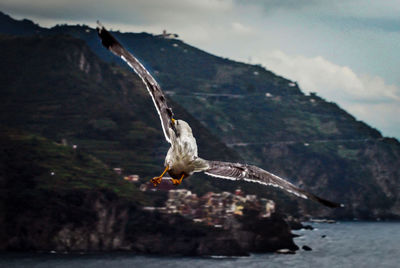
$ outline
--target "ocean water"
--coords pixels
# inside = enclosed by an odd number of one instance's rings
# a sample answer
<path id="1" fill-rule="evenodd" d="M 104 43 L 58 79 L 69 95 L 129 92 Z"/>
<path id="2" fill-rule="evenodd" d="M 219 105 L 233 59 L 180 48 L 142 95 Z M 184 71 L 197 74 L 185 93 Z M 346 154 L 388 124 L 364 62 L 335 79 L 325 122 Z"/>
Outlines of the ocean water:
<path id="1" fill-rule="evenodd" d="M 222 256 L 200 257 L 163 257 L 136 255 L 123 253 L 93 254 L 32 254 L 16 253 L 0 255 L 0 267 L 71 267 L 76 268 L 83 267 L 87 268 L 94 267 L 116 267 L 120 268 L 129 267 L 156 267 L 169 268 L 188 267 L 192 268 L 201 267 L 243 267 L 247 268 L 258 267 L 388 267 L 400 267 L 400 222 L 381 222 L 377 223 L 369 222 L 340 222 L 335 224 L 313 223 L 314 231 L 304 230 L 293 232 L 302 236 L 294 239 L 300 248 L 304 245 L 311 247 L 313 251 L 305 251 L 301 249 L 294 255 L 266 254 L 255 254 L 248 257 L 227 258 Z"/>

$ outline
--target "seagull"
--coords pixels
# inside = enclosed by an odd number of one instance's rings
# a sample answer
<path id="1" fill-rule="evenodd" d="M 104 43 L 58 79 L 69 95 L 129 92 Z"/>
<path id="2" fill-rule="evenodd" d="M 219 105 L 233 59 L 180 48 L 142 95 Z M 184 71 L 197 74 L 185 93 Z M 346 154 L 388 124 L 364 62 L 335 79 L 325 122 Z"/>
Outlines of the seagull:
<path id="1" fill-rule="evenodd" d="M 168 172 L 174 185 L 180 185 L 183 179 L 188 177 L 197 172 L 203 172 L 209 176 L 236 181 L 244 181 L 257 183 L 268 186 L 278 187 L 301 198 L 313 200 L 329 207 L 340 207 L 344 205 L 323 199 L 315 195 L 297 187 L 288 181 L 277 176 L 256 166 L 245 164 L 206 160 L 198 156 L 198 150 L 196 140 L 188 123 L 182 120 L 175 119 L 172 110 L 168 105 L 166 98 L 160 86 L 154 78 L 139 61 L 139 60 L 123 47 L 117 39 L 98 22 L 97 32 L 101 40 L 103 46 L 127 63 L 141 79 L 148 91 L 151 97 L 161 121 L 161 125 L 166 141 L 171 144 L 167 153 L 164 164 L 165 168 L 161 175 L 150 180 L 155 187 L 159 185 L 164 175 Z"/>

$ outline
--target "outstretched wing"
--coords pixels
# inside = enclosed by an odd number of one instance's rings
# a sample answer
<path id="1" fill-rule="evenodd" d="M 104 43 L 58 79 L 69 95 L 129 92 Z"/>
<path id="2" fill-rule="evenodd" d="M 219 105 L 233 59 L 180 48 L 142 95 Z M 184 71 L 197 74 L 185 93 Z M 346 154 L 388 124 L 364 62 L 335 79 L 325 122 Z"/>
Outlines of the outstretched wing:
<path id="1" fill-rule="evenodd" d="M 255 166 L 237 163 L 233 163 L 216 161 L 208 161 L 209 168 L 203 171 L 208 175 L 220 178 L 234 180 L 240 180 L 259 183 L 264 185 L 268 185 L 281 188 L 297 196 L 301 197 L 305 199 L 310 199 L 321 203 L 326 206 L 331 207 L 340 207 L 344 205 L 336 203 L 321 198 L 297 187 L 291 183 L 275 175 Z"/>
<path id="2" fill-rule="evenodd" d="M 136 58 L 121 45 L 104 27 L 99 24 L 99 28 L 98 26 L 97 29 L 98 34 L 102 41 L 102 43 L 106 48 L 126 62 L 138 75 L 142 80 L 151 96 L 155 106 L 160 118 L 162 127 L 166 139 L 170 144 L 169 128 L 172 128 L 175 132 L 175 128 L 173 122 L 173 114 L 172 110 L 168 105 L 165 97 L 158 83 L 139 61 L 137 58 Z"/>

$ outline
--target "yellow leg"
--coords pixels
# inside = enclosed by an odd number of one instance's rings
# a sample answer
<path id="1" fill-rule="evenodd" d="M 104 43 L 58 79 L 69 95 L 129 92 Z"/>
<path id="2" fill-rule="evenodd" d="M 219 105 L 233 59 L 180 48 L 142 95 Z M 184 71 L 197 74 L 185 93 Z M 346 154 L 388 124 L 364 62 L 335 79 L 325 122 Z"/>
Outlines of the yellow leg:
<path id="1" fill-rule="evenodd" d="M 172 123 L 175 124 L 175 119 L 173 118 L 171 118 Z"/>
<path id="2" fill-rule="evenodd" d="M 158 177 L 155 177 L 149 181 L 152 183 L 153 183 L 154 186 L 156 186 L 161 183 L 162 178 L 167 171 L 169 170 L 169 166 L 166 166 L 166 167 L 162 174 Z"/>
<path id="3" fill-rule="evenodd" d="M 171 179 L 173 184 L 176 185 L 182 184 L 181 183 L 182 181 L 185 175 L 186 174 L 182 174 L 181 178 L 179 180 L 177 179 L 172 179 L 174 178 Z"/>

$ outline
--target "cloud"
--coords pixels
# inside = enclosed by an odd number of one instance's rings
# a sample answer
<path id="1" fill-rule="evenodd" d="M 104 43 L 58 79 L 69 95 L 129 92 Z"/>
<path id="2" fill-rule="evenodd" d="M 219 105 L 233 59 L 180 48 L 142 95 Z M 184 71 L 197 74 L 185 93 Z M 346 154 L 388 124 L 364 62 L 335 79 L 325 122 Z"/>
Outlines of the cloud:
<path id="1" fill-rule="evenodd" d="M 69 20 L 84 19 L 101 19 L 121 23 L 135 23 L 140 24 L 187 19 L 191 17 L 196 17 L 209 13 L 216 14 L 214 13 L 226 12 L 232 9 L 232 0 L 204 0 L 200 1 L 194 0 L 171 0 L 167 1 L 149 0 L 115 0 L 111 1 L 107 0 L 37 0 L 33 1 L 23 0 L 2 0 L 0 4 L 1 9 L 21 15 L 28 15 L 46 19 L 65 19 Z"/>
<path id="2" fill-rule="evenodd" d="M 239 34 L 242 35 L 254 34 L 254 30 L 253 29 L 238 22 L 233 22 L 232 25 L 232 29 L 234 32 Z"/>
<path id="3" fill-rule="evenodd" d="M 302 8 L 303 8 L 311 6 L 314 6 L 327 3 L 329 1 L 325 0 L 258 0 L 254 1 L 244 0 L 236 0 L 236 4 L 237 3 L 241 5 L 254 5 L 263 7 L 264 11 L 273 11 L 277 9 L 299 10 L 297 9 Z"/>
<path id="4" fill-rule="evenodd" d="M 360 75 L 356 74 L 352 69 L 346 66 L 341 66 L 327 60 L 320 56 L 316 57 L 306 57 L 301 55 L 293 56 L 288 55 L 281 51 L 277 50 L 272 52 L 266 52 L 256 59 L 268 68 L 276 73 L 297 81 L 302 89 L 306 92 L 314 92 L 330 101 L 336 102 L 359 119 L 364 121 L 382 130 L 384 134 L 396 136 L 400 128 L 394 126 L 400 126 L 400 90 L 399 86 L 387 84 L 384 79 L 378 76 Z"/>
<path id="5" fill-rule="evenodd" d="M 356 115 L 357 118 L 371 125 L 381 131 L 382 131 L 383 135 L 393 137 L 400 138 L 398 133 L 400 133 L 400 119 L 398 115 L 400 114 L 400 103 L 348 103 L 343 105 L 350 114 Z"/>
<path id="6" fill-rule="evenodd" d="M 276 11 L 285 11 L 297 13 L 307 12 L 308 11 L 317 15 L 319 14 L 325 16 L 330 14 L 336 16 L 340 14 L 347 17 L 370 18 L 397 18 L 400 11 L 399 0 L 371 1 L 365 2 L 365 0 L 350 0 L 342 1 L 320 0 L 240 0 L 235 0 L 236 3 L 243 6 L 256 6 L 261 7 L 264 12 L 268 13 Z"/>
<path id="7" fill-rule="evenodd" d="M 370 18 L 348 17 L 343 16 L 339 17 L 330 17 L 326 17 L 322 19 L 326 22 L 338 25 L 346 25 L 347 27 L 351 26 L 352 29 L 369 29 L 375 31 L 377 30 L 391 32 L 400 32 L 400 17 L 388 18 L 384 17 L 378 18 L 374 17 Z"/>
<path id="8" fill-rule="evenodd" d="M 298 81 L 303 88 L 307 91 L 313 91 L 318 92 L 323 96 L 335 99 L 339 97 L 351 101 L 400 101 L 400 89 L 394 85 L 389 85 L 379 76 L 358 75 L 349 67 L 345 66 L 341 66 L 331 62 L 320 56 L 310 58 L 301 55 L 293 56 L 288 55 L 281 51 L 275 50 L 276 51 L 264 53 L 257 59 L 271 69 L 279 74 Z"/>
<path id="9" fill-rule="evenodd" d="M 216 37 L 226 35 L 242 35 L 251 29 L 238 22 L 231 22 L 236 17 L 232 14 L 236 12 L 233 0 L 165 0 L 161 1 L 157 0 L 39 0 L 32 1 L 27 0 L 1 0 L 0 9 L 18 18 L 29 18 L 45 27 L 51 27 L 57 24 L 85 24 L 94 27 L 96 21 L 100 20 L 103 24 L 115 30 L 159 33 L 164 29 L 178 34 L 187 41 L 198 44 L 208 43 Z"/>

